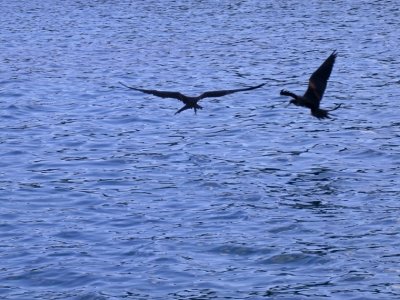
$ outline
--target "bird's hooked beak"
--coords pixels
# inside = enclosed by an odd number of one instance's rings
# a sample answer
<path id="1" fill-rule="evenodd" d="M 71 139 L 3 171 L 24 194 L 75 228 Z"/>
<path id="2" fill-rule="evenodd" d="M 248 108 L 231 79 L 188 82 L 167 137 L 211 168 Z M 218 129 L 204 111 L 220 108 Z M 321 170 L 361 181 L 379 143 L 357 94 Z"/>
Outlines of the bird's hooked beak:
<path id="1" fill-rule="evenodd" d="M 287 107 L 291 104 L 298 106 L 299 105 L 299 101 L 298 103 L 297 99 L 294 99 L 290 100 L 287 106 Z"/>
<path id="2" fill-rule="evenodd" d="M 289 107 L 292 103 L 293 105 L 295 100 L 290 100 L 286 106 L 284 107 Z"/>

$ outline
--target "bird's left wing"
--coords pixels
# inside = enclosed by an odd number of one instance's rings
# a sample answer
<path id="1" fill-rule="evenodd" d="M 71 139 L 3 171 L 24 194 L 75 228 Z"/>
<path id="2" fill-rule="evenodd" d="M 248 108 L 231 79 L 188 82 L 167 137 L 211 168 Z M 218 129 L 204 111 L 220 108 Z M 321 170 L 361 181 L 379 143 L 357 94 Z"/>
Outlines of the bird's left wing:
<path id="1" fill-rule="evenodd" d="M 154 90 L 142 89 L 129 86 L 121 82 L 120 83 L 120 84 L 130 89 L 142 92 L 147 94 L 151 94 L 162 98 L 172 98 L 177 99 L 183 102 L 184 95 L 179 92 L 164 91 Z"/>
<path id="2" fill-rule="evenodd" d="M 324 93 L 327 86 L 327 82 L 329 78 L 333 68 L 337 54 L 335 50 L 310 77 L 309 82 L 308 88 L 304 96 L 307 99 L 312 100 L 315 104 L 319 105 Z"/>
<path id="3" fill-rule="evenodd" d="M 259 85 L 245 88 L 229 90 L 210 91 L 205 92 L 199 96 L 199 100 L 200 99 L 211 97 L 219 97 L 227 95 L 238 92 L 251 90 L 259 88 L 265 85 L 267 83 L 264 83 Z"/>

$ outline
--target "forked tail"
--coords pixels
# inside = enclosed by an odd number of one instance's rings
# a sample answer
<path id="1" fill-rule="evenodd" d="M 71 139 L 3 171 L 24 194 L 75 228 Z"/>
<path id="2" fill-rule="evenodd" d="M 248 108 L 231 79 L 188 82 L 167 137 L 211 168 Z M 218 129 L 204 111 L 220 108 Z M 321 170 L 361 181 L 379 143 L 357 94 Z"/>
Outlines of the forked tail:
<path id="1" fill-rule="evenodd" d="M 311 114 L 315 117 L 319 119 L 323 119 L 327 118 L 330 119 L 330 117 L 328 113 L 328 110 L 321 109 L 317 108 L 318 109 L 313 109 L 311 110 Z"/>
<path id="2" fill-rule="evenodd" d="M 321 109 L 320 108 L 314 109 L 311 110 L 311 114 L 319 119 L 331 118 L 328 112 L 330 112 L 336 110 L 341 107 L 342 104 L 338 104 L 335 108 L 327 110 Z"/>
<path id="3" fill-rule="evenodd" d="M 342 103 L 338 104 L 336 104 L 338 105 L 334 108 L 327 111 L 332 111 L 336 110 L 341 107 Z"/>
<path id="4" fill-rule="evenodd" d="M 202 109 L 203 107 L 199 105 L 197 103 L 193 106 L 187 104 L 177 111 L 176 110 L 175 115 L 181 113 L 181 112 L 186 110 L 189 109 L 193 108 L 196 115 L 197 113 L 197 109 Z"/>

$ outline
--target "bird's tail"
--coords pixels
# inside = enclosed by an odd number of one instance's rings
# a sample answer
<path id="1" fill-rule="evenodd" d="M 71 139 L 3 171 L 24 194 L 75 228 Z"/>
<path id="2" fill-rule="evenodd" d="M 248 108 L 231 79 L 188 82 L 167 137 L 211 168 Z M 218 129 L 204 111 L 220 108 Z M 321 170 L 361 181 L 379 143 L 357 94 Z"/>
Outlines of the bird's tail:
<path id="1" fill-rule="evenodd" d="M 336 110 L 341 107 L 342 104 L 340 102 L 335 108 L 327 110 L 316 108 L 318 109 L 313 109 L 311 110 L 311 114 L 319 119 L 323 119 L 327 118 L 329 119 L 331 118 L 329 114 L 329 112 Z"/>
<path id="2" fill-rule="evenodd" d="M 293 93 L 283 89 L 280 91 L 280 95 L 289 96 L 295 99 L 299 98 L 298 97 L 297 95 Z"/>
<path id="3" fill-rule="evenodd" d="M 311 114 L 315 117 L 319 119 L 323 119 L 327 118 L 330 119 L 330 117 L 328 113 L 328 110 L 321 109 L 317 108 L 318 109 L 313 109 L 311 110 Z"/>
<path id="4" fill-rule="evenodd" d="M 185 110 L 192 108 L 191 107 L 187 105 L 184 106 L 177 111 L 176 110 L 175 115 L 180 113 Z"/>
<path id="5" fill-rule="evenodd" d="M 189 109 L 193 108 L 196 115 L 197 113 L 197 109 L 201 109 L 204 108 L 196 103 L 194 106 L 186 105 L 182 107 L 182 108 L 175 112 L 175 115 L 181 113 L 181 112 L 186 110 Z"/>
<path id="6" fill-rule="evenodd" d="M 336 110 L 341 107 L 342 103 L 338 104 L 336 104 L 338 105 L 334 108 L 327 111 L 332 111 Z"/>
<path id="7" fill-rule="evenodd" d="M 342 103 L 338 104 L 337 104 L 335 108 L 329 109 L 319 109 L 321 108 L 313 109 L 311 110 L 311 114 L 319 119 L 329 119 L 331 118 L 329 114 L 329 112 L 336 110 L 343 105 L 342 104 Z"/>

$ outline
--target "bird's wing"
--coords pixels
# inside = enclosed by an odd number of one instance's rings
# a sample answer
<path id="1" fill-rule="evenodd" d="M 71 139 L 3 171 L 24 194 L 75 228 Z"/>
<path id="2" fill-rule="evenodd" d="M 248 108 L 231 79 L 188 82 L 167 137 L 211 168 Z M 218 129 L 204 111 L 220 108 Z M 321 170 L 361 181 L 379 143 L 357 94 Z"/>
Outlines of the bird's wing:
<path id="1" fill-rule="evenodd" d="M 325 90 L 327 86 L 327 82 L 329 78 L 333 68 L 337 54 L 335 50 L 315 72 L 310 76 L 308 88 L 304 95 L 307 100 L 312 101 L 314 105 L 319 105 L 322 98 Z"/>
<path id="2" fill-rule="evenodd" d="M 120 84 L 130 89 L 142 92 L 148 94 L 149 94 L 163 98 L 172 98 L 177 99 L 183 102 L 185 97 L 182 93 L 178 92 L 164 91 L 154 90 L 142 89 L 129 86 L 124 84 L 125 83 L 120 82 Z"/>
<path id="3" fill-rule="evenodd" d="M 219 97 L 227 95 L 238 92 L 251 90 L 259 88 L 265 85 L 267 83 L 264 83 L 259 85 L 245 88 L 229 90 L 210 91 L 205 92 L 198 97 L 200 101 L 200 99 L 211 97 Z"/>

